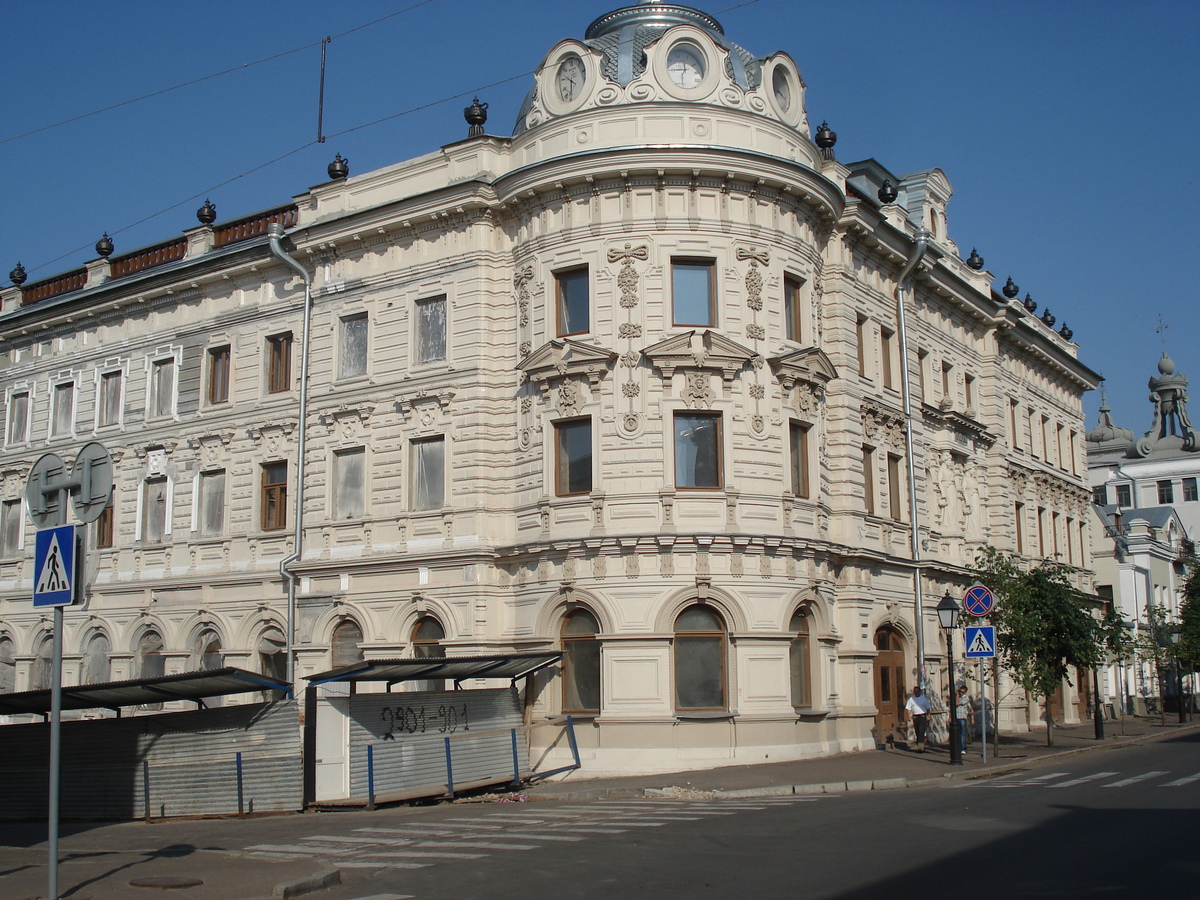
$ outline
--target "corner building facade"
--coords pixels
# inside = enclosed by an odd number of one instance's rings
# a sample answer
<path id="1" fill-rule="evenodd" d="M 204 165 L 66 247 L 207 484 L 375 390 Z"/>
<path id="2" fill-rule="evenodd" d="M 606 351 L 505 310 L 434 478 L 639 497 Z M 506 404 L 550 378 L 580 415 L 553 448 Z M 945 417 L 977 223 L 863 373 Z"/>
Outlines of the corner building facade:
<path id="1" fill-rule="evenodd" d="M 680 4 L 642 3 L 609 13 L 547 54 L 511 138 L 479 135 L 382 170 L 317 185 L 277 211 L 191 230 L 172 243 L 4 292 L 5 516 L 19 514 L 24 475 L 39 454 L 100 440 L 114 453 L 117 473 L 112 511 L 91 529 L 87 604 L 67 612 L 65 684 L 226 664 L 279 673 L 288 642 L 281 562 L 297 550 L 296 675 L 362 659 L 561 647 L 565 662 L 525 687 L 530 721 L 572 712 L 587 773 L 662 771 L 871 748 L 895 732 L 916 673 L 921 629 L 931 690 L 942 693 L 947 662 L 933 607 L 947 590 L 961 596 L 976 549 L 986 543 L 1033 558 L 1057 555 L 1090 587 L 1081 395 L 1097 382 L 1070 342 L 962 259 L 947 230 L 948 178 L 938 169 L 898 177 L 873 160 L 844 166 L 834 158 L 831 131 L 811 131 L 799 69 L 786 52 L 760 58 L 732 43 L 712 16 Z M 8 655 L 9 690 L 36 686 L 44 668 L 46 622 L 29 610 L 32 528 L 7 520 L 0 570 L 0 656 Z M 297 418 L 305 285 L 269 251 L 268 222 L 285 223 L 298 261 L 314 274 L 308 423 Z M 568 753 L 556 730 L 533 730 L 534 754 L 550 760 Z M 1005 701 L 1000 726 L 1027 727 L 1024 702 Z M 292 535 L 296 491 L 305 509 L 300 548 Z M 304 483 L 296 483 L 300 432 L 307 444 Z M 925 612 L 914 618 L 917 570 Z"/>

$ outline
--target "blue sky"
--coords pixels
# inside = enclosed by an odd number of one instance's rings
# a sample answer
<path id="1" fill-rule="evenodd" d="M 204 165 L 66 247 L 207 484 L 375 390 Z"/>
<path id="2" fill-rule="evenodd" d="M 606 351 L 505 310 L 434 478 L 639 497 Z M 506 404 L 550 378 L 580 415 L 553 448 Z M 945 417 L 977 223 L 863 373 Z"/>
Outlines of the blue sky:
<path id="1" fill-rule="evenodd" d="M 940 166 L 956 189 L 949 211 L 951 234 L 965 255 L 976 246 L 1000 285 L 1008 275 L 1075 332 L 1082 360 L 1108 377 L 1108 397 L 1118 422 L 1140 433 L 1150 426 L 1146 384 L 1162 351 L 1158 316 L 1169 325 L 1165 343 L 1181 372 L 1200 382 L 1200 310 L 1195 282 L 1196 147 L 1200 146 L 1200 3 L 1169 0 L 1021 0 L 966 2 L 867 0 L 851 3 L 774 0 L 709 0 L 693 4 L 719 16 L 730 38 L 760 56 L 784 49 L 797 60 L 807 84 L 807 106 L 814 126 L 826 118 L 839 137 L 837 156 L 844 161 L 872 157 L 899 174 Z M 106 4 L 70 0 L 10 1 L 0 6 L 0 169 L 6 173 L 0 228 L 0 277 L 21 260 L 33 281 L 84 264 L 102 233 L 112 234 L 118 254 L 170 238 L 195 225 L 194 211 L 210 196 L 222 221 L 282 203 L 325 178 L 325 165 L 340 152 L 358 174 L 429 151 L 467 135 L 461 111 L 475 91 L 490 104 L 489 133 L 508 134 L 530 78 L 484 87 L 532 71 L 558 39 L 581 36 L 592 19 L 622 4 L 600 0 L 435 0 L 361 29 L 420 0 L 210 0 L 202 5 L 135 0 Z M 324 120 L 328 142 L 315 145 L 320 40 L 331 35 Z M 231 68 L 229 73 L 33 134 L 25 133 Z M 361 127 L 459 93 L 460 99 Z M 1089 428 L 1100 398 L 1086 398 Z"/>

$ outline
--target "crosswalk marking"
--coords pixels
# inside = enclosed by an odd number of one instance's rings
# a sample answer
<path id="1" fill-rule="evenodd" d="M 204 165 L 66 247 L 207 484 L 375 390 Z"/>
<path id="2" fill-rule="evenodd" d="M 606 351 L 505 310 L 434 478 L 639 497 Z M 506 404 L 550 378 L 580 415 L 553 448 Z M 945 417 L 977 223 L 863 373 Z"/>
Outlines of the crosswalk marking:
<path id="1" fill-rule="evenodd" d="M 1067 788 L 1119 774 L 1116 772 L 1100 772 L 1094 774 L 1055 784 L 1048 785 L 1047 788 Z"/>
<path id="2" fill-rule="evenodd" d="M 355 898 L 355 900 L 413 900 L 413 895 L 383 894 L 379 894 L 368 897 Z"/>
<path id="3" fill-rule="evenodd" d="M 421 869 L 431 867 L 433 863 L 422 863 L 398 861 L 376 861 L 369 859 L 365 860 L 339 860 L 338 868 L 354 868 L 359 869 L 376 868 Z"/>
<path id="4" fill-rule="evenodd" d="M 418 859 L 423 858 L 452 859 L 478 859 L 485 858 L 487 854 L 477 853 L 461 853 L 448 851 L 428 850 L 405 850 L 380 853 L 373 854 L 378 858 Z"/>
<path id="5" fill-rule="evenodd" d="M 1106 788 L 1115 788 L 1122 787 L 1169 773 L 1165 771 L 1151 771 L 1119 781 L 1110 783 L 1102 786 Z"/>
<path id="6" fill-rule="evenodd" d="M 323 841 L 332 843 L 359 844 L 404 843 L 408 843 L 411 839 L 402 838 L 398 839 L 359 837 L 328 835 L 319 835 L 315 836 L 307 836 L 302 840 L 311 841 Z"/>
<path id="7" fill-rule="evenodd" d="M 1023 778 L 1019 780 L 1001 780 L 991 783 L 990 786 L 1000 788 L 1023 786 L 1039 785 L 1051 780 L 1070 774 L 1066 772 L 1055 772 L 1029 778 Z M 1010 776 L 1015 778 L 1019 776 Z"/>
<path id="8" fill-rule="evenodd" d="M 307 845 L 284 845 L 265 844 L 252 846 L 246 849 L 253 851 L 305 855 L 319 854 L 334 855 L 341 855 L 354 852 L 354 847 L 342 847 Z"/>
<path id="9" fill-rule="evenodd" d="M 1163 784 L 1162 787 L 1176 787 L 1181 786 L 1200 780 L 1200 773 L 1198 773 L 1193 775 L 1181 778 L 1174 781 Z"/>
<path id="10" fill-rule="evenodd" d="M 551 835 L 522 831 L 518 833 L 521 839 L 526 840 L 554 841 L 567 842 L 577 842 L 583 840 L 581 836 L 559 834 Z M 611 829 L 605 829 L 602 833 L 623 833 L 623 830 Z"/>
<path id="11" fill-rule="evenodd" d="M 523 851 L 537 849 L 537 846 L 533 844 L 501 843 L 493 841 L 482 841 L 457 840 L 453 841 L 425 841 L 415 845 L 419 848 L 460 847 L 482 849 L 509 850 Z"/>

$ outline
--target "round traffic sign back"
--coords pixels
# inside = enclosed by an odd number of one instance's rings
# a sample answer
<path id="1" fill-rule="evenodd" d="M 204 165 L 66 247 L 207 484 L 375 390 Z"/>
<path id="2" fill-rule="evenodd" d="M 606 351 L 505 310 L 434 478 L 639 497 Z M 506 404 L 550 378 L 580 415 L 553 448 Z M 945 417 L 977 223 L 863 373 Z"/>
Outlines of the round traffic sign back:
<path id="1" fill-rule="evenodd" d="M 970 614 L 977 617 L 982 617 L 988 615 L 994 607 L 995 599 L 993 592 L 983 584 L 974 584 L 966 592 L 964 596 L 963 607 Z"/>

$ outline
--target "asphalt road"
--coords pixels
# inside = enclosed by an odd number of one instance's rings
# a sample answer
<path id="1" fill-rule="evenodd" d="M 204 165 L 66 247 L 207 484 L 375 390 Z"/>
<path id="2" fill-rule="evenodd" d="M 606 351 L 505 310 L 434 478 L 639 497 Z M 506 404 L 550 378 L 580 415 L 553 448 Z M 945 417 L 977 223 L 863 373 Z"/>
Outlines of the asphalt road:
<path id="1" fill-rule="evenodd" d="M 529 900 L 597 900 L 601 898 L 836 898 L 840 900 L 1018 898 L 1187 898 L 1200 896 L 1200 734 L 1171 740 L 1056 759 L 998 779 L 916 789 L 779 800 L 654 801 L 500 804 L 417 809 L 363 826 L 357 820 L 330 818 L 279 840 L 243 848 L 266 857 L 321 854 L 343 868 L 345 884 L 316 896 L 324 900 Z"/>

